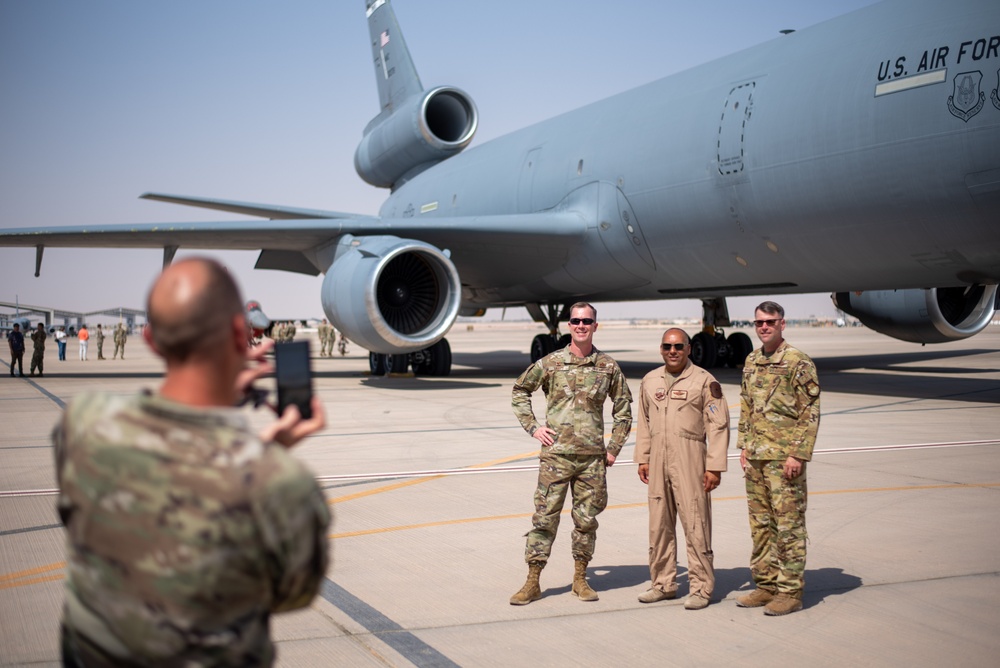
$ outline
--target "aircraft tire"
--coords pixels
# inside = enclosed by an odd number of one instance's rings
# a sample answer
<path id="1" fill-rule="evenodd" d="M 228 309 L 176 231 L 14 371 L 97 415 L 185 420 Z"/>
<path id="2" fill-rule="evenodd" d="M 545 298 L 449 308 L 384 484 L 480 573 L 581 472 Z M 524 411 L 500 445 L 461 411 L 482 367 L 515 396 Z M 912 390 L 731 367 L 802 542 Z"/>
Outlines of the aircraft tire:
<path id="1" fill-rule="evenodd" d="M 530 353 L 531 362 L 533 363 L 544 357 L 552 352 L 556 349 L 556 341 L 553 336 L 546 334 L 538 334 L 533 340 L 531 344 Z"/>
<path id="2" fill-rule="evenodd" d="M 746 358 L 753 349 L 753 345 L 752 341 L 748 335 L 742 332 L 737 332 L 730 335 L 727 340 L 729 351 L 726 362 L 730 368 L 742 368 Z"/>
<path id="3" fill-rule="evenodd" d="M 370 374 L 374 376 L 381 376 L 386 374 L 386 355 L 373 352 L 369 352 L 369 360 Z"/>
<path id="4" fill-rule="evenodd" d="M 452 363 L 452 355 L 449 342 L 443 338 L 431 347 L 431 364 L 432 370 L 431 375 L 438 377 L 444 377 L 450 375 Z"/>
<path id="5" fill-rule="evenodd" d="M 572 343 L 572 335 L 567 333 L 558 338 L 558 342 L 556 348 L 559 349 L 564 348 Z"/>
<path id="6" fill-rule="evenodd" d="M 700 332 L 691 338 L 691 352 L 690 359 L 696 365 L 704 369 L 710 369 L 716 365 L 718 354 L 718 350 L 716 341 L 714 337 L 705 332 Z"/>
<path id="7" fill-rule="evenodd" d="M 414 355 L 414 359 L 411 364 L 414 374 L 419 376 L 442 377 L 450 375 L 452 360 L 450 345 L 446 339 L 441 339 L 440 341 Z"/>
<path id="8" fill-rule="evenodd" d="M 409 356 L 406 354 L 394 354 L 392 355 L 385 355 L 386 359 L 385 370 L 385 375 L 394 374 L 402 374 L 406 373 L 409 365 Z"/>

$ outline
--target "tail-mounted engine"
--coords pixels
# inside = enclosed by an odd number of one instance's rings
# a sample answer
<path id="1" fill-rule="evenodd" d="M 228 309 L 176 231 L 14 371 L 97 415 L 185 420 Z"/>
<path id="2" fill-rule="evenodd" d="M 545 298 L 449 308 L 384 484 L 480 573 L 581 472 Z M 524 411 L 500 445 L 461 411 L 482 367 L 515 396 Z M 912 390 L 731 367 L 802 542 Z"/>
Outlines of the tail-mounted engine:
<path id="1" fill-rule="evenodd" d="M 965 287 L 872 291 L 859 293 L 843 292 L 832 295 L 837 308 L 851 315 L 873 330 L 898 339 L 918 343 L 938 343 L 964 339 L 979 333 L 988 325 L 996 309 L 997 285 L 974 285 Z"/>
<path id="2" fill-rule="evenodd" d="M 379 187 L 393 187 L 430 166 L 462 151 L 472 140 L 478 125 L 478 112 L 472 99 L 461 90 L 453 87 L 439 87 L 411 97 L 367 131 L 355 153 L 355 168 L 360 177 L 370 184 Z"/>
<path id="3" fill-rule="evenodd" d="M 324 311 L 336 328 L 345 332 L 348 338 L 367 350 L 379 353 L 403 354 L 427 348 L 445 336 L 456 318 L 460 304 L 461 286 L 458 273 L 450 259 L 441 250 L 423 242 L 388 236 L 356 237 L 346 235 L 339 241 L 337 253 L 323 281 L 322 300 Z"/>

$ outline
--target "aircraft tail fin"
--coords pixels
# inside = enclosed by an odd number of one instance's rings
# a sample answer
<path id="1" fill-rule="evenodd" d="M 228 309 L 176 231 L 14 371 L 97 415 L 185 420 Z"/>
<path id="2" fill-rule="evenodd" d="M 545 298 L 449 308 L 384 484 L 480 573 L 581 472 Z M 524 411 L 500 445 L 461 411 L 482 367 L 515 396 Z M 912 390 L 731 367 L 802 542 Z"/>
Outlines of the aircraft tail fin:
<path id="1" fill-rule="evenodd" d="M 366 0 L 366 14 L 368 22 L 380 105 L 380 113 L 368 126 L 375 126 L 385 116 L 391 115 L 397 106 L 424 90 L 389 0 Z"/>

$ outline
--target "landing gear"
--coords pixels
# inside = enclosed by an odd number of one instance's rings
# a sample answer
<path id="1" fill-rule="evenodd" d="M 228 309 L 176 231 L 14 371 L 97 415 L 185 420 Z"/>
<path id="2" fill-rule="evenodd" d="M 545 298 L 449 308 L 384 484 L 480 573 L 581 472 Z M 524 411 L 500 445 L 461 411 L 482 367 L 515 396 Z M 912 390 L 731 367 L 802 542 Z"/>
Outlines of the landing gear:
<path id="1" fill-rule="evenodd" d="M 381 376 L 386 375 L 386 361 L 387 355 L 379 353 L 371 352 L 369 354 L 369 360 L 370 374 L 374 376 Z"/>
<path id="2" fill-rule="evenodd" d="M 543 312 L 541 304 L 535 303 L 533 304 L 526 304 L 526 308 L 535 321 L 544 323 L 549 329 L 549 334 L 540 334 L 533 338 L 530 349 L 530 358 L 532 363 L 553 352 L 570 344 L 572 337 L 568 334 L 560 335 L 558 330 L 559 322 L 568 319 L 568 305 L 559 306 L 551 304 L 545 305 L 545 312 Z"/>
<path id="3" fill-rule="evenodd" d="M 728 310 L 724 298 L 702 299 L 703 307 L 703 330 L 691 338 L 691 360 L 695 365 L 708 369 L 718 366 L 728 366 L 732 368 L 741 368 L 747 356 L 754 348 L 749 336 L 742 332 L 735 332 L 726 337 L 722 327 L 730 325 Z"/>
<path id="4" fill-rule="evenodd" d="M 416 376 L 434 376 L 441 377 L 450 375 L 452 360 L 450 345 L 446 339 L 442 339 L 429 348 L 408 354 L 385 354 L 369 352 L 369 369 L 371 375 L 376 376 L 405 373 L 411 367 Z"/>
<path id="5" fill-rule="evenodd" d="M 715 336 L 703 330 L 691 338 L 691 359 L 694 364 L 705 369 L 709 369 L 715 366 L 717 361 L 719 345 Z"/>
<path id="6" fill-rule="evenodd" d="M 440 377 L 450 375 L 452 357 L 450 345 L 446 339 L 441 339 L 431 347 L 411 354 L 411 364 L 414 374 L 418 376 L 433 376 Z"/>

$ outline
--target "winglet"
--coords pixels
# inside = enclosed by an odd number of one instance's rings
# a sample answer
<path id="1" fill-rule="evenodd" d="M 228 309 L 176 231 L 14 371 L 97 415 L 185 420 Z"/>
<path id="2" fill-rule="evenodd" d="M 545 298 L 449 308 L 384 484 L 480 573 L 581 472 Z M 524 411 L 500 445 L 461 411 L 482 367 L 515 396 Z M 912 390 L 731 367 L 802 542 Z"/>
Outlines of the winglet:
<path id="1" fill-rule="evenodd" d="M 389 0 L 366 0 L 366 14 L 368 22 L 381 112 L 372 122 L 369 127 L 375 125 L 381 118 L 390 114 L 395 108 L 414 95 L 422 92 L 423 88 Z"/>

